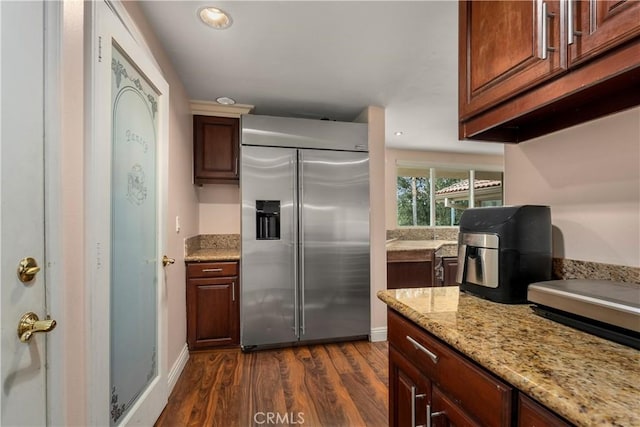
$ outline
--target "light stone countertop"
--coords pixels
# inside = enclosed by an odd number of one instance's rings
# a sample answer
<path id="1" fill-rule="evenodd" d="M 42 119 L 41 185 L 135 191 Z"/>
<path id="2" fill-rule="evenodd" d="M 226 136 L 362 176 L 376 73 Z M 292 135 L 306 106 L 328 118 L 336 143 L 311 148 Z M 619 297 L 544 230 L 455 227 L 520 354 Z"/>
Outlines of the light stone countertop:
<path id="1" fill-rule="evenodd" d="M 185 256 L 185 262 L 203 262 L 226 261 L 240 260 L 240 250 L 237 248 L 206 248 L 204 249 L 197 249 Z"/>
<path id="2" fill-rule="evenodd" d="M 495 303 L 462 293 L 455 287 L 384 290 L 377 293 L 378 298 L 425 330 L 436 336 L 499 377 L 575 424 L 581 426 L 640 426 L 640 351 L 605 340 L 535 315 L 529 305 L 508 305 Z"/>
<path id="3" fill-rule="evenodd" d="M 457 247 L 457 241 L 439 240 L 396 240 L 392 239 L 386 243 L 386 251 L 401 251 L 424 250 L 437 250 L 441 248 L 446 245 L 453 245 Z"/>

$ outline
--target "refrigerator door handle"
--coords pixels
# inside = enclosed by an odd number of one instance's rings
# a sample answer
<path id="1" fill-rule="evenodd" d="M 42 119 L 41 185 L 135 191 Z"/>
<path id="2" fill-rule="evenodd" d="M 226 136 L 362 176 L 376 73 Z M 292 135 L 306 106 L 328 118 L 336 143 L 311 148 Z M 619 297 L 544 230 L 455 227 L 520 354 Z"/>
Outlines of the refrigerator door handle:
<path id="1" fill-rule="evenodd" d="M 299 245 L 300 249 L 299 258 L 299 274 L 300 300 L 300 315 L 301 319 L 300 324 L 300 334 L 305 335 L 305 273 L 304 269 L 305 261 L 304 253 L 305 249 L 304 213 L 304 162 L 303 153 L 300 149 L 298 152 L 298 218 L 299 240 Z"/>
<path id="2" fill-rule="evenodd" d="M 294 219 L 291 223 L 293 240 L 292 239 L 294 264 L 293 274 L 294 292 L 294 325 L 293 327 L 296 338 L 299 339 L 300 335 L 299 294 L 297 285 L 299 272 L 299 259 L 298 236 L 298 227 L 296 218 L 298 215 L 298 209 L 294 207 L 297 205 L 297 182 L 298 178 L 297 165 L 297 154 L 296 157 L 290 161 L 291 168 L 294 172 L 293 177 L 292 193 L 293 207 L 294 205 L 293 213 Z"/>

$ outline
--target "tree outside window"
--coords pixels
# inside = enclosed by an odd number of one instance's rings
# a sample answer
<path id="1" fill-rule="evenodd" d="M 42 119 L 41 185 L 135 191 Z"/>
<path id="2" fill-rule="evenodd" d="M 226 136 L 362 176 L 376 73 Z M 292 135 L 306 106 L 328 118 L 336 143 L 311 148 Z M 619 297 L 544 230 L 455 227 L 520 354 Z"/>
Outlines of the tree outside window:
<path id="1" fill-rule="evenodd" d="M 399 226 L 452 226 L 459 225 L 459 221 L 463 211 L 469 207 L 494 206 L 501 206 L 503 198 L 502 184 L 503 178 L 502 172 L 463 169 L 429 168 L 405 168 L 399 167 L 397 181 L 397 199 L 398 215 L 397 220 Z"/>

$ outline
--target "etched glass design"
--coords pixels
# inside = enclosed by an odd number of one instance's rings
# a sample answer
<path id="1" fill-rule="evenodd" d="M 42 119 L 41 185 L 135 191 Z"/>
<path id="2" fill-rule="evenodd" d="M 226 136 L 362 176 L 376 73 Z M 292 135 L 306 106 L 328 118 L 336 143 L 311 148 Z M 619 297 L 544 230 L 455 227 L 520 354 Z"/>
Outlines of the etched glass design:
<path id="1" fill-rule="evenodd" d="M 153 87 L 115 44 L 112 59 L 111 107 L 112 121 L 111 254 L 110 349 L 111 425 L 117 425 L 157 374 L 157 324 L 156 320 L 158 276 L 157 246 L 156 151 L 158 94 Z"/>

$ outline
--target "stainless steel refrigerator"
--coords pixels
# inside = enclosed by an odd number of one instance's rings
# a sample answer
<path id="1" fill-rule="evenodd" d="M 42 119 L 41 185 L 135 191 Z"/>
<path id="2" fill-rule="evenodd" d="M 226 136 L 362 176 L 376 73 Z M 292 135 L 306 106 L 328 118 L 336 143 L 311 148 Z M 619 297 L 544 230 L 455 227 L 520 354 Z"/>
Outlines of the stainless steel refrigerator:
<path id="1" fill-rule="evenodd" d="M 241 342 L 243 350 L 302 342 L 327 341 L 369 336 L 370 330 L 369 192 L 369 157 L 367 151 L 367 128 L 365 124 L 247 115 L 242 118 L 241 175 L 242 215 L 241 237 Z"/>

